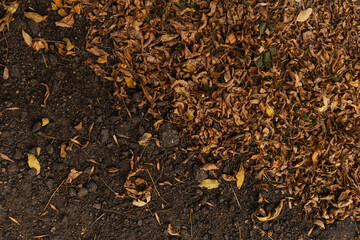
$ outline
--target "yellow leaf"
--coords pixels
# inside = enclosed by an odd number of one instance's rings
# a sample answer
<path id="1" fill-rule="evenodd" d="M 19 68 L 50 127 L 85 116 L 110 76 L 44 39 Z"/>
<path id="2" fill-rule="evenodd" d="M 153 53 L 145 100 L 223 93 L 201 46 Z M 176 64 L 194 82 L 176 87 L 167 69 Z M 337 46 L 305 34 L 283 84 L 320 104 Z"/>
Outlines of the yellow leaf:
<path id="1" fill-rule="evenodd" d="M 106 55 L 98 57 L 97 62 L 102 64 L 107 62 L 107 56 Z"/>
<path id="2" fill-rule="evenodd" d="M 185 9 L 179 14 L 182 15 L 187 12 L 195 12 L 195 9 L 191 8 L 187 8 Z"/>
<path id="3" fill-rule="evenodd" d="M 299 22 L 303 22 L 307 20 L 310 16 L 312 14 L 313 10 L 312 8 L 307 8 L 309 9 L 302 10 L 297 17 L 296 21 Z"/>
<path id="4" fill-rule="evenodd" d="M 267 115 L 272 118 L 273 118 L 274 114 L 274 110 L 273 107 L 272 107 L 267 104 L 266 103 L 266 107 L 265 107 Z"/>
<path id="5" fill-rule="evenodd" d="M 57 9 L 58 11 L 58 6 L 56 4 L 52 3 L 51 2 L 52 10 L 56 11 Z"/>
<path id="6" fill-rule="evenodd" d="M 36 157 L 32 154 L 28 153 L 25 154 L 28 156 L 28 164 L 30 168 L 36 169 L 37 173 L 37 176 L 40 172 L 40 164 Z"/>
<path id="7" fill-rule="evenodd" d="M 31 46 L 33 41 L 32 37 L 27 33 L 23 30 L 22 29 L 22 34 L 25 41 L 27 45 Z"/>
<path id="8" fill-rule="evenodd" d="M 39 23 L 45 20 L 48 16 L 49 15 L 43 16 L 42 16 L 39 14 L 35 12 L 24 12 L 24 16 L 32 20 L 37 23 Z"/>
<path id="9" fill-rule="evenodd" d="M 314 223 L 315 225 L 320 226 L 318 227 L 322 230 L 325 230 L 325 226 L 323 222 L 320 220 L 315 220 Z"/>
<path id="10" fill-rule="evenodd" d="M 244 167 L 241 165 L 239 170 L 236 176 L 237 181 L 236 182 L 237 188 L 240 189 L 244 181 L 245 175 Z"/>
<path id="11" fill-rule="evenodd" d="M 63 42 L 64 40 L 66 44 L 66 50 L 69 51 L 70 51 L 74 48 L 76 47 L 71 43 L 71 42 L 69 38 L 63 38 Z"/>
<path id="12" fill-rule="evenodd" d="M 258 220 L 262 222 L 268 221 L 271 216 L 271 215 L 270 211 L 267 216 L 263 217 L 261 217 L 257 216 Z"/>
<path id="13" fill-rule="evenodd" d="M 58 10 L 58 14 L 63 17 L 66 17 L 68 15 L 66 11 L 62 8 Z"/>
<path id="14" fill-rule="evenodd" d="M 39 156 L 41 152 L 41 148 L 39 146 L 38 148 L 37 146 L 36 151 L 37 156 Z"/>
<path id="15" fill-rule="evenodd" d="M 194 113 L 192 110 L 188 109 L 187 108 L 187 113 L 186 111 L 188 119 L 191 121 L 195 118 Z"/>
<path id="16" fill-rule="evenodd" d="M 185 65 L 185 69 L 184 70 L 188 72 L 195 72 L 196 68 L 196 65 L 190 66 L 192 65 Z"/>
<path id="17" fill-rule="evenodd" d="M 131 88 L 135 88 L 136 84 L 136 83 L 132 78 L 128 77 L 124 77 L 127 87 Z"/>
<path id="18" fill-rule="evenodd" d="M 47 118 L 42 118 L 42 126 L 46 126 L 49 122 L 49 119 Z"/>
<path id="19" fill-rule="evenodd" d="M 59 8 L 62 8 L 63 6 L 62 0 L 55 0 L 53 1 L 55 5 Z"/>
<path id="20" fill-rule="evenodd" d="M 79 3 L 75 5 L 71 10 L 71 12 L 74 12 L 78 14 L 79 15 L 80 15 L 83 9 L 82 10 L 82 6 L 81 3 Z"/>
<path id="21" fill-rule="evenodd" d="M 220 183 L 219 184 L 218 180 L 214 179 L 205 179 L 203 180 L 202 180 L 198 186 L 201 187 L 208 188 L 206 189 L 211 189 L 218 188 L 218 187 Z"/>
<path id="22" fill-rule="evenodd" d="M 17 10 L 19 6 L 19 3 L 15 3 L 17 2 L 14 3 L 7 7 L 7 11 L 5 12 L 9 13 L 14 14 Z"/>
<path id="23" fill-rule="evenodd" d="M 323 96 L 323 100 L 324 106 L 318 109 L 319 114 L 320 113 L 324 113 L 328 108 L 330 100 L 325 96 Z"/>
<path id="24" fill-rule="evenodd" d="M 150 142 L 152 135 L 153 134 L 148 133 L 144 133 L 140 138 L 138 142 L 140 146 L 145 146 Z"/>

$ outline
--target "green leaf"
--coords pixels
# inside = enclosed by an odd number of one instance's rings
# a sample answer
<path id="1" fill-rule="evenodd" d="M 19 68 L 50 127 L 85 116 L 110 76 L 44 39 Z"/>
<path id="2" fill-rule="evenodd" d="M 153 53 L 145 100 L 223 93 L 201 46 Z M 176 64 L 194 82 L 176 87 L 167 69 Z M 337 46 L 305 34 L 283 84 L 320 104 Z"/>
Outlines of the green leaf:
<path id="1" fill-rule="evenodd" d="M 273 56 L 276 54 L 276 48 L 273 46 L 269 46 L 269 51 L 272 57 Z"/>
<path id="2" fill-rule="evenodd" d="M 205 86 L 202 86 L 202 91 L 207 92 L 211 90 L 211 86 L 207 85 L 203 85 Z"/>
<path id="3" fill-rule="evenodd" d="M 308 113 L 301 113 L 300 115 L 303 119 L 304 120 L 308 122 L 310 122 L 310 119 L 308 115 L 306 114 Z"/>
<path id="4" fill-rule="evenodd" d="M 263 55 L 259 55 L 261 56 L 255 61 L 255 64 L 257 68 L 261 68 L 262 67 L 264 63 L 263 62 Z"/>
<path id="5" fill-rule="evenodd" d="M 260 33 L 261 36 L 264 32 L 266 28 L 267 24 L 266 22 L 261 22 L 260 25 L 259 29 Z"/>
<path id="6" fill-rule="evenodd" d="M 267 51 L 264 55 L 264 57 L 263 61 L 266 66 L 270 66 L 272 62 L 271 59 L 270 53 L 268 52 Z"/>
<path id="7" fill-rule="evenodd" d="M 182 11 L 186 9 L 187 7 L 188 9 L 188 6 L 186 2 L 182 1 L 180 3 L 180 10 Z"/>

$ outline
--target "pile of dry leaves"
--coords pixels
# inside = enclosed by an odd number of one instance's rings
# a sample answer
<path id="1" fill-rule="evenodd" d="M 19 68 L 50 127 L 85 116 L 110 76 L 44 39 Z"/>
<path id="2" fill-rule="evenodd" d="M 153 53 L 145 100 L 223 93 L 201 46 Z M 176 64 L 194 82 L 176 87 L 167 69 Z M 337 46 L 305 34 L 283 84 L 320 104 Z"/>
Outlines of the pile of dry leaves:
<path id="1" fill-rule="evenodd" d="M 64 19 L 58 23 L 64 27 L 71 27 L 75 13 L 85 15 L 91 22 L 88 32 L 86 50 L 95 55 L 87 61 L 97 75 L 113 82 L 116 94 L 123 102 L 129 102 L 127 95 L 129 87 L 143 92 L 144 96 L 140 105 L 149 104 L 149 112 L 156 120 L 155 129 L 163 122 L 162 108 L 157 104 L 170 95 L 173 117 L 171 121 L 182 126 L 182 131 L 196 140 L 197 144 L 188 149 L 219 156 L 224 160 L 230 161 L 237 154 L 251 154 L 250 159 L 242 164 L 249 174 L 256 172 L 258 180 L 277 187 L 294 196 L 305 206 L 305 212 L 331 223 L 336 219 L 344 219 L 351 215 L 360 220 L 359 156 L 360 134 L 358 122 L 360 117 L 359 84 L 360 63 L 359 58 L 359 16 L 353 3 L 349 0 L 275 0 L 271 1 L 249 0 L 202 1 L 198 0 L 108 0 L 86 1 L 53 1 L 53 9 L 60 12 L 65 9 Z M 57 47 L 65 52 L 71 52 L 71 45 L 64 40 L 64 44 Z M 134 166 L 132 173 L 136 174 L 138 167 Z"/>

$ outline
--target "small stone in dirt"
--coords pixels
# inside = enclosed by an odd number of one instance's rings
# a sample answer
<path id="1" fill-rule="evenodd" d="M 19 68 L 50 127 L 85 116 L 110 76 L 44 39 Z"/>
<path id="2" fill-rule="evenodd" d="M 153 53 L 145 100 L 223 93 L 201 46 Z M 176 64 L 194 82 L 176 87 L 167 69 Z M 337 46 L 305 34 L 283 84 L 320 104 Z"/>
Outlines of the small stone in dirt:
<path id="1" fill-rule="evenodd" d="M 58 60 L 56 56 L 52 54 L 49 54 L 48 58 L 49 57 L 50 64 L 55 65 L 59 64 L 58 63 Z"/>
<path id="2" fill-rule="evenodd" d="M 89 192 L 95 192 L 96 191 L 98 187 L 96 183 L 92 181 L 91 181 L 86 185 L 86 189 L 87 188 Z"/>
<path id="3" fill-rule="evenodd" d="M 77 194 L 79 197 L 83 197 L 87 195 L 88 194 L 88 190 L 85 188 L 80 188 L 77 193 Z"/>
<path id="4" fill-rule="evenodd" d="M 107 129 L 102 129 L 101 131 L 101 135 L 100 140 L 102 143 L 106 142 L 109 138 L 109 130 Z"/>
<path id="5" fill-rule="evenodd" d="M 37 122 L 33 125 L 32 130 L 32 132 L 36 132 L 40 130 L 42 126 L 42 123 L 41 122 Z"/>
<path id="6" fill-rule="evenodd" d="M 39 81 L 35 79 L 31 79 L 29 82 L 31 87 L 35 87 L 39 85 Z"/>
<path id="7" fill-rule="evenodd" d="M 31 32 L 34 37 L 37 36 L 40 30 L 40 29 L 39 25 L 35 22 L 33 21 L 29 21 L 28 24 Z"/>
<path id="8" fill-rule="evenodd" d="M 208 175 L 205 171 L 200 169 L 196 169 L 195 178 L 196 181 L 199 182 L 207 178 L 208 176 Z"/>
<path id="9" fill-rule="evenodd" d="M 101 204 L 100 203 L 97 203 L 93 204 L 93 207 L 98 210 L 102 209 L 101 208 Z"/>
<path id="10" fill-rule="evenodd" d="M 167 148 L 176 146 L 179 142 L 178 131 L 169 124 L 165 124 L 161 126 L 159 131 L 160 133 L 160 142 L 163 147 Z"/>
<path id="11" fill-rule="evenodd" d="M 47 179 L 46 181 L 45 179 L 45 184 L 49 189 L 50 190 L 52 191 L 53 189 L 54 180 L 52 179 Z"/>
<path id="12" fill-rule="evenodd" d="M 35 169 L 30 169 L 29 171 L 28 169 L 27 176 L 25 176 L 29 179 L 35 177 L 37 174 L 37 170 Z"/>
<path id="13" fill-rule="evenodd" d="M 15 153 L 13 157 L 15 160 L 20 160 L 23 156 L 23 155 L 19 149 L 16 149 Z"/>
<path id="14" fill-rule="evenodd" d="M 70 188 L 69 191 L 69 193 L 70 197 L 74 197 L 77 196 L 76 190 L 74 188 Z"/>
<path id="15" fill-rule="evenodd" d="M 7 169 L 10 176 L 11 175 L 16 174 L 18 172 L 18 168 L 16 164 L 17 163 L 11 163 L 8 167 Z"/>
<path id="16" fill-rule="evenodd" d="M 52 145 L 47 145 L 45 148 L 49 155 L 52 155 L 54 151 L 54 149 Z"/>

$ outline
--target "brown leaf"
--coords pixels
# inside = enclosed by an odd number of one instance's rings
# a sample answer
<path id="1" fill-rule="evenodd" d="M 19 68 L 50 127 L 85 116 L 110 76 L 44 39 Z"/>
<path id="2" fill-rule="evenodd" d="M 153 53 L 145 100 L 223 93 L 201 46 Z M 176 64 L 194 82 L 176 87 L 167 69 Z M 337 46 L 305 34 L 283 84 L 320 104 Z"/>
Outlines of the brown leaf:
<path id="1" fill-rule="evenodd" d="M 74 13 L 71 13 L 71 14 L 65 17 L 60 21 L 55 22 L 55 25 L 60 27 L 71 28 L 73 27 L 74 23 Z"/>
<path id="2" fill-rule="evenodd" d="M 21 224 L 14 218 L 10 216 L 9 215 L 9 219 L 18 225 L 21 226 Z"/>
<path id="3" fill-rule="evenodd" d="M 180 234 L 173 231 L 171 224 L 169 224 L 168 227 L 168 233 L 172 236 L 182 236 Z"/>
<path id="4" fill-rule="evenodd" d="M 0 153 L 0 157 L 4 159 L 9 161 L 14 162 L 13 160 L 12 160 L 6 155 L 2 153 Z"/>
<path id="5" fill-rule="evenodd" d="M 9 78 L 9 70 L 7 66 L 5 66 L 3 73 L 3 79 L 6 80 Z"/>
<path id="6" fill-rule="evenodd" d="M 213 163 L 208 163 L 204 165 L 199 169 L 207 171 L 215 170 L 217 170 L 220 168 L 218 167 Z"/>
<path id="7" fill-rule="evenodd" d="M 78 176 L 82 174 L 81 170 L 80 172 L 74 169 L 71 169 L 71 170 L 68 176 L 67 177 L 66 182 L 71 183 L 72 181 L 73 180 L 78 177 Z"/>
<path id="8" fill-rule="evenodd" d="M 42 16 L 39 14 L 35 12 L 24 12 L 24 16 L 32 20 L 37 23 L 39 23 L 45 20 L 48 16 L 49 15 L 43 16 Z"/>

